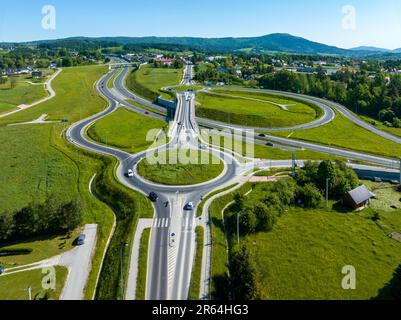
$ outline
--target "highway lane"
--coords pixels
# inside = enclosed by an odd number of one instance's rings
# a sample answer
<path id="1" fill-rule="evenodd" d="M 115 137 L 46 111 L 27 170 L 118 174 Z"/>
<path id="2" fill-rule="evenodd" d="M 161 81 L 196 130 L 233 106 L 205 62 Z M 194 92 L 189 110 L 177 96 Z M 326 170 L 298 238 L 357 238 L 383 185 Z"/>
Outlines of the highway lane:
<path id="1" fill-rule="evenodd" d="M 156 192 L 160 198 L 153 204 L 155 211 L 155 221 L 168 221 L 161 226 L 159 222 L 156 228 L 152 228 L 149 251 L 147 291 L 146 295 L 149 300 L 187 299 L 189 290 L 194 251 L 195 227 L 190 223 L 195 220 L 195 210 L 202 196 L 221 186 L 229 183 L 236 178 L 241 166 L 235 159 L 221 151 L 213 148 L 205 150 L 211 152 L 216 156 L 229 160 L 222 175 L 216 179 L 200 185 L 190 186 L 167 186 L 154 184 L 138 176 L 131 180 L 126 175 L 129 169 L 135 169 L 140 161 L 145 158 L 150 150 L 133 155 L 113 148 L 90 141 L 85 135 L 86 129 L 96 121 L 114 112 L 118 107 L 118 103 L 125 105 L 122 100 L 114 96 L 107 86 L 107 82 L 118 71 L 116 70 L 104 76 L 97 84 L 97 88 L 101 95 L 108 101 L 109 105 L 105 110 L 73 125 L 67 130 L 67 139 L 75 145 L 87 150 L 117 158 L 120 162 L 117 172 L 117 176 L 120 182 L 126 186 L 147 195 L 151 192 Z M 170 150 L 178 147 L 199 149 L 197 127 L 193 122 L 192 116 L 194 112 L 194 95 L 180 94 L 178 98 L 179 102 L 176 119 L 176 131 L 171 140 L 166 146 L 156 148 L 152 150 Z M 184 252 L 175 250 L 176 254 L 169 260 L 171 235 L 176 232 L 175 246 Z M 177 196 L 181 208 L 172 212 L 170 206 L 174 201 Z M 185 211 L 183 207 L 188 202 L 194 202 L 194 211 Z M 172 275 L 168 275 L 172 265 L 174 271 Z M 132 109 L 137 112 L 144 112 L 139 110 Z M 172 230 L 171 226 L 178 228 Z M 169 205 L 165 205 L 168 201 Z"/>

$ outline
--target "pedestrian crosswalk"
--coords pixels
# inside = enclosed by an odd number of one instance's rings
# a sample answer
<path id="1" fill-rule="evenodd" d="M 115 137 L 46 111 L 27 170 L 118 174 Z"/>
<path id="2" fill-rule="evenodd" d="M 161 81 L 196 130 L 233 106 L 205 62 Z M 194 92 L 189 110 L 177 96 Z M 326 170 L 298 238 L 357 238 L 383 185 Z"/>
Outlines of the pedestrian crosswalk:
<path id="1" fill-rule="evenodd" d="M 168 228 L 170 224 L 170 219 L 168 218 L 155 218 L 153 221 L 152 228 Z"/>

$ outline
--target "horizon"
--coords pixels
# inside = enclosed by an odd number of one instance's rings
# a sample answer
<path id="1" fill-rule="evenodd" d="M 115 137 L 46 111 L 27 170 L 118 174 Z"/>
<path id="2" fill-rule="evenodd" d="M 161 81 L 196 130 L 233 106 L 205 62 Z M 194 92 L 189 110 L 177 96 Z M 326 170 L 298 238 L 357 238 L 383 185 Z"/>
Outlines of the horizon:
<path id="1" fill-rule="evenodd" d="M 255 37 L 278 33 L 284 33 L 316 42 L 345 49 L 350 49 L 362 46 L 381 48 L 392 50 L 401 48 L 401 41 L 393 34 L 401 34 L 401 12 L 401 4 L 395 0 L 384 0 L 379 2 L 374 0 L 355 0 L 348 4 L 342 1 L 332 0 L 321 3 L 316 0 L 305 1 L 301 4 L 288 0 L 284 0 L 279 4 L 272 1 L 254 0 L 245 3 L 238 0 L 231 1 L 225 0 L 215 3 L 211 0 L 206 0 L 201 3 L 187 3 L 183 0 L 172 0 L 168 2 L 157 0 L 150 4 L 137 1 L 118 0 L 111 4 L 103 0 L 97 2 L 95 6 L 89 3 L 82 3 L 75 0 L 68 1 L 54 0 L 49 4 L 55 8 L 55 28 L 43 28 L 43 20 L 50 11 L 42 11 L 46 3 L 40 0 L 34 0 L 27 3 L 21 0 L 17 0 L 0 12 L 0 43 L 18 43 L 81 37 L 90 38 L 115 37 L 183 37 L 206 38 L 232 38 Z M 245 22 L 247 27 L 242 27 Z"/>

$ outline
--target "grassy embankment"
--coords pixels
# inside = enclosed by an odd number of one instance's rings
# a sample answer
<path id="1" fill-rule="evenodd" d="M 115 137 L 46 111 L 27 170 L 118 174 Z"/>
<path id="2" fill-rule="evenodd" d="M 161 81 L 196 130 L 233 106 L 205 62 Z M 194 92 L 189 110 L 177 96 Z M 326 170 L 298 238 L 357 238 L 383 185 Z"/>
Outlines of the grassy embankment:
<path id="1" fill-rule="evenodd" d="M 197 93 L 197 100 L 198 106 L 196 112 L 198 117 L 211 119 L 223 122 L 251 127 L 266 128 L 274 128 L 287 127 L 311 122 L 317 119 L 320 115 L 318 109 L 297 101 L 277 97 L 265 94 L 260 94 L 256 95 L 248 93 L 219 91 L 214 91 L 210 93 Z M 287 111 L 274 104 L 274 103 L 287 106 Z"/>
<path id="2" fill-rule="evenodd" d="M 189 297 L 190 300 L 199 300 L 200 292 L 200 285 L 202 266 L 203 247 L 204 243 L 204 229 L 200 226 L 196 226 L 196 253 L 192 273 L 191 279 L 191 283 Z"/>
<path id="3" fill-rule="evenodd" d="M 387 192 L 377 185 L 383 191 L 379 198 L 386 198 L 385 204 L 373 201 L 372 208 L 359 213 L 339 211 L 334 203 L 330 203 L 330 209 L 305 210 L 300 208 L 293 208 L 283 215 L 271 232 L 263 232 L 248 236 L 241 236 L 241 242 L 246 244 L 251 251 L 257 267 L 262 299 L 276 299 L 280 300 L 297 299 L 327 299 L 352 300 L 357 299 L 388 298 L 391 288 L 398 279 L 397 272 L 400 268 L 401 244 L 389 238 L 388 234 L 401 228 L 400 210 L 391 209 L 389 204 L 398 205 L 398 197 L 384 196 Z M 227 284 L 227 261 L 225 232 L 234 236 L 236 231 L 224 228 L 224 221 L 221 215 L 221 209 L 233 199 L 233 194 L 214 201 L 212 208 L 213 224 L 212 228 L 214 241 L 213 248 L 213 280 L 214 298 L 225 297 Z M 347 265 L 353 265 L 357 271 L 357 290 L 343 290 L 341 284 L 343 277 L 342 268 Z M 243 186 L 241 193 L 245 194 L 249 189 L 254 188 L 251 194 L 246 197 L 246 202 L 251 204 L 264 199 L 266 195 L 265 184 Z M 372 221 L 373 212 L 379 212 L 380 221 Z M 391 190 L 392 186 L 385 186 L 384 189 Z M 232 214 L 228 208 L 226 215 Z"/>
<path id="4" fill-rule="evenodd" d="M 224 166 L 222 161 L 209 154 L 202 152 L 195 151 L 195 154 L 190 154 L 190 151 L 183 150 L 187 153 L 183 153 L 183 158 L 181 158 L 182 151 L 174 152 L 175 151 L 159 152 L 154 155 L 159 159 L 163 159 L 159 163 L 153 164 L 146 158 L 139 163 L 138 168 L 138 173 L 147 180 L 160 184 L 169 185 L 194 185 L 209 181 L 217 177 L 223 172 Z M 175 160 L 176 164 L 174 164 L 174 154 L 178 154 L 178 161 Z"/>
<path id="5" fill-rule="evenodd" d="M 34 79 L 29 75 L 23 75 L 14 77 L 15 81 L 14 87 L 11 85 L 11 81 L 10 77 L 6 83 L 0 85 L 0 114 L 12 111 L 17 108 L 17 106 L 25 104 L 30 104 L 40 100 L 46 97 L 47 93 L 45 90 L 44 85 L 39 83 L 35 84 L 35 82 L 42 81 L 46 81 L 42 79 L 38 80 Z"/>
<path id="6" fill-rule="evenodd" d="M 153 68 L 148 65 L 144 65 L 139 70 L 130 72 L 127 77 L 126 82 L 127 87 L 133 92 L 150 101 L 155 101 L 160 96 L 171 101 L 175 99 L 175 94 L 163 92 L 159 89 L 166 87 L 177 85 L 181 82 L 182 76 L 182 69 L 160 68 Z"/>
<path id="7" fill-rule="evenodd" d="M 140 244 L 138 272 L 137 285 L 136 296 L 136 300 L 145 300 L 146 288 L 146 283 L 147 279 L 146 277 L 147 273 L 148 251 L 150 236 L 151 229 L 144 229 L 141 239 Z"/>
<path id="8" fill-rule="evenodd" d="M 146 141 L 147 135 L 150 130 L 159 131 L 166 126 L 166 123 L 160 120 L 150 118 L 122 108 L 120 108 L 110 115 L 98 121 L 93 125 L 91 126 L 87 132 L 90 138 L 100 143 L 112 146 L 130 153 L 136 153 L 145 150 L 152 145 L 155 141 Z"/>
<path id="9" fill-rule="evenodd" d="M 29 300 L 28 292 L 28 288 L 31 287 L 31 295 L 33 300 L 39 299 L 43 299 L 46 293 L 48 294 L 48 299 L 59 300 L 68 272 L 66 268 L 62 267 L 55 267 L 56 275 L 56 290 L 49 290 L 47 291 L 42 288 L 42 280 L 47 275 L 43 274 L 41 269 L 40 269 L 2 276 L 0 276 L 0 292 L 1 300 Z"/>
<path id="10" fill-rule="evenodd" d="M 117 216 L 117 230 L 111 244 L 111 249 L 129 240 L 127 230 L 120 232 L 121 226 L 129 226 L 132 230 L 140 213 L 148 216 L 152 214 L 148 201 L 139 195 L 127 190 L 116 182 L 114 175 L 115 160 L 79 150 L 67 143 L 63 136 L 66 125 L 59 123 L 51 124 L 9 127 L 1 126 L 0 133 L 5 139 L 13 140 L 0 151 L 0 156 L 6 169 L 1 176 L 3 190 L 0 189 L 2 209 L 19 209 L 35 199 L 44 199 L 47 195 L 56 194 L 67 199 L 80 195 L 84 204 L 84 223 L 95 223 L 99 225 L 97 249 L 93 261 L 93 266 L 85 294 L 85 298 L 92 298 L 99 269 L 106 243 L 112 227 L 114 218 L 110 208 L 93 197 L 89 192 L 88 185 L 95 172 L 100 172 L 95 181 L 95 188 L 99 197 L 115 209 Z M 33 120 L 46 112 L 51 120 L 67 118 L 70 124 L 105 109 L 106 104 L 96 91 L 94 84 L 108 69 L 104 66 L 87 66 L 89 67 L 68 68 L 63 71 L 53 84 L 57 97 L 31 109 L 0 120 L 0 125 Z M 107 270 L 107 265 L 114 265 L 119 258 L 112 254 L 113 250 L 109 249 L 100 279 L 106 279 L 110 286 L 105 290 L 100 290 L 98 294 L 100 298 L 104 296 L 116 298 L 119 284 L 119 276 Z M 119 197 L 124 198 L 129 197 L 131 202 L 138 205 L 126 207 L 117 201 Z M 130 222 L 118 223 L 127 217 Z M 116 195 L 114 198 L 108 198 L 108 194 Z M 29 241 L 24 246 L 29 248 Z M 108 193 L 103 193 L 105 187 Z"/>
<path id="11" fill-rule="evenodd" d="M 364 129 L 353 123 L 340 114 L 337 114 L 336 118 L 330 123 L 324 126 L 311 129 L 295 131 L 293 132 L 273 132 L 270 134 L 285 137 L 289 137 L 293 139 L 308 141 L 335 147 L 339 147 L 372 154 L 380 155 L 392 158 L 397 158 L 401 153 L 401 145 L 381 137 Z"/>

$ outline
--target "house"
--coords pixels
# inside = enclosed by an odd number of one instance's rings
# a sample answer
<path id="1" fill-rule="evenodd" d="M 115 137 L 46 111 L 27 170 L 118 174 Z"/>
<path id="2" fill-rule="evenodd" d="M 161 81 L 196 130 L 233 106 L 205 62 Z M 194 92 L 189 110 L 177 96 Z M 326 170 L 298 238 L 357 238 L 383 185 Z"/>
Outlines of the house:
<path id="1" fill-rule="evenodd" d="M 162 65 L 171 67 L 175 62 L 177 60 L 173 59 L 158 59 L 157 61 L 161 63 Z"/>
<path id="2" fill-rule="evenodd" d="M 300 73 L 314 73 L 316 70 L 314 68 L 308 67 L 301 67 L 297 69 L 297 72 Z"/>
<path id="3" fill-rule="evenodd" d="M 51 63 L 48 67 L 48 69 L 55 69 L 59 66 L 55 63 Z"/>
<path id="4" fill-rule="evenodd" d="M 43 72 L 39 71 L 33 71 L 32 73 L 32 77 L 34 78 L 38 78 L 43 77 Z"/>
<path id="5" fill-rule="evenodd" d="M 343 204 L 344 204 L 355 210 L 362 210 L 367 207 L 370 203 L 371 198 L 376 198 L 376 195 L 369 190 L 368 190 L 366 186 L 363 185 L 349 192 L 344 196 L 343 200 Z"/>

